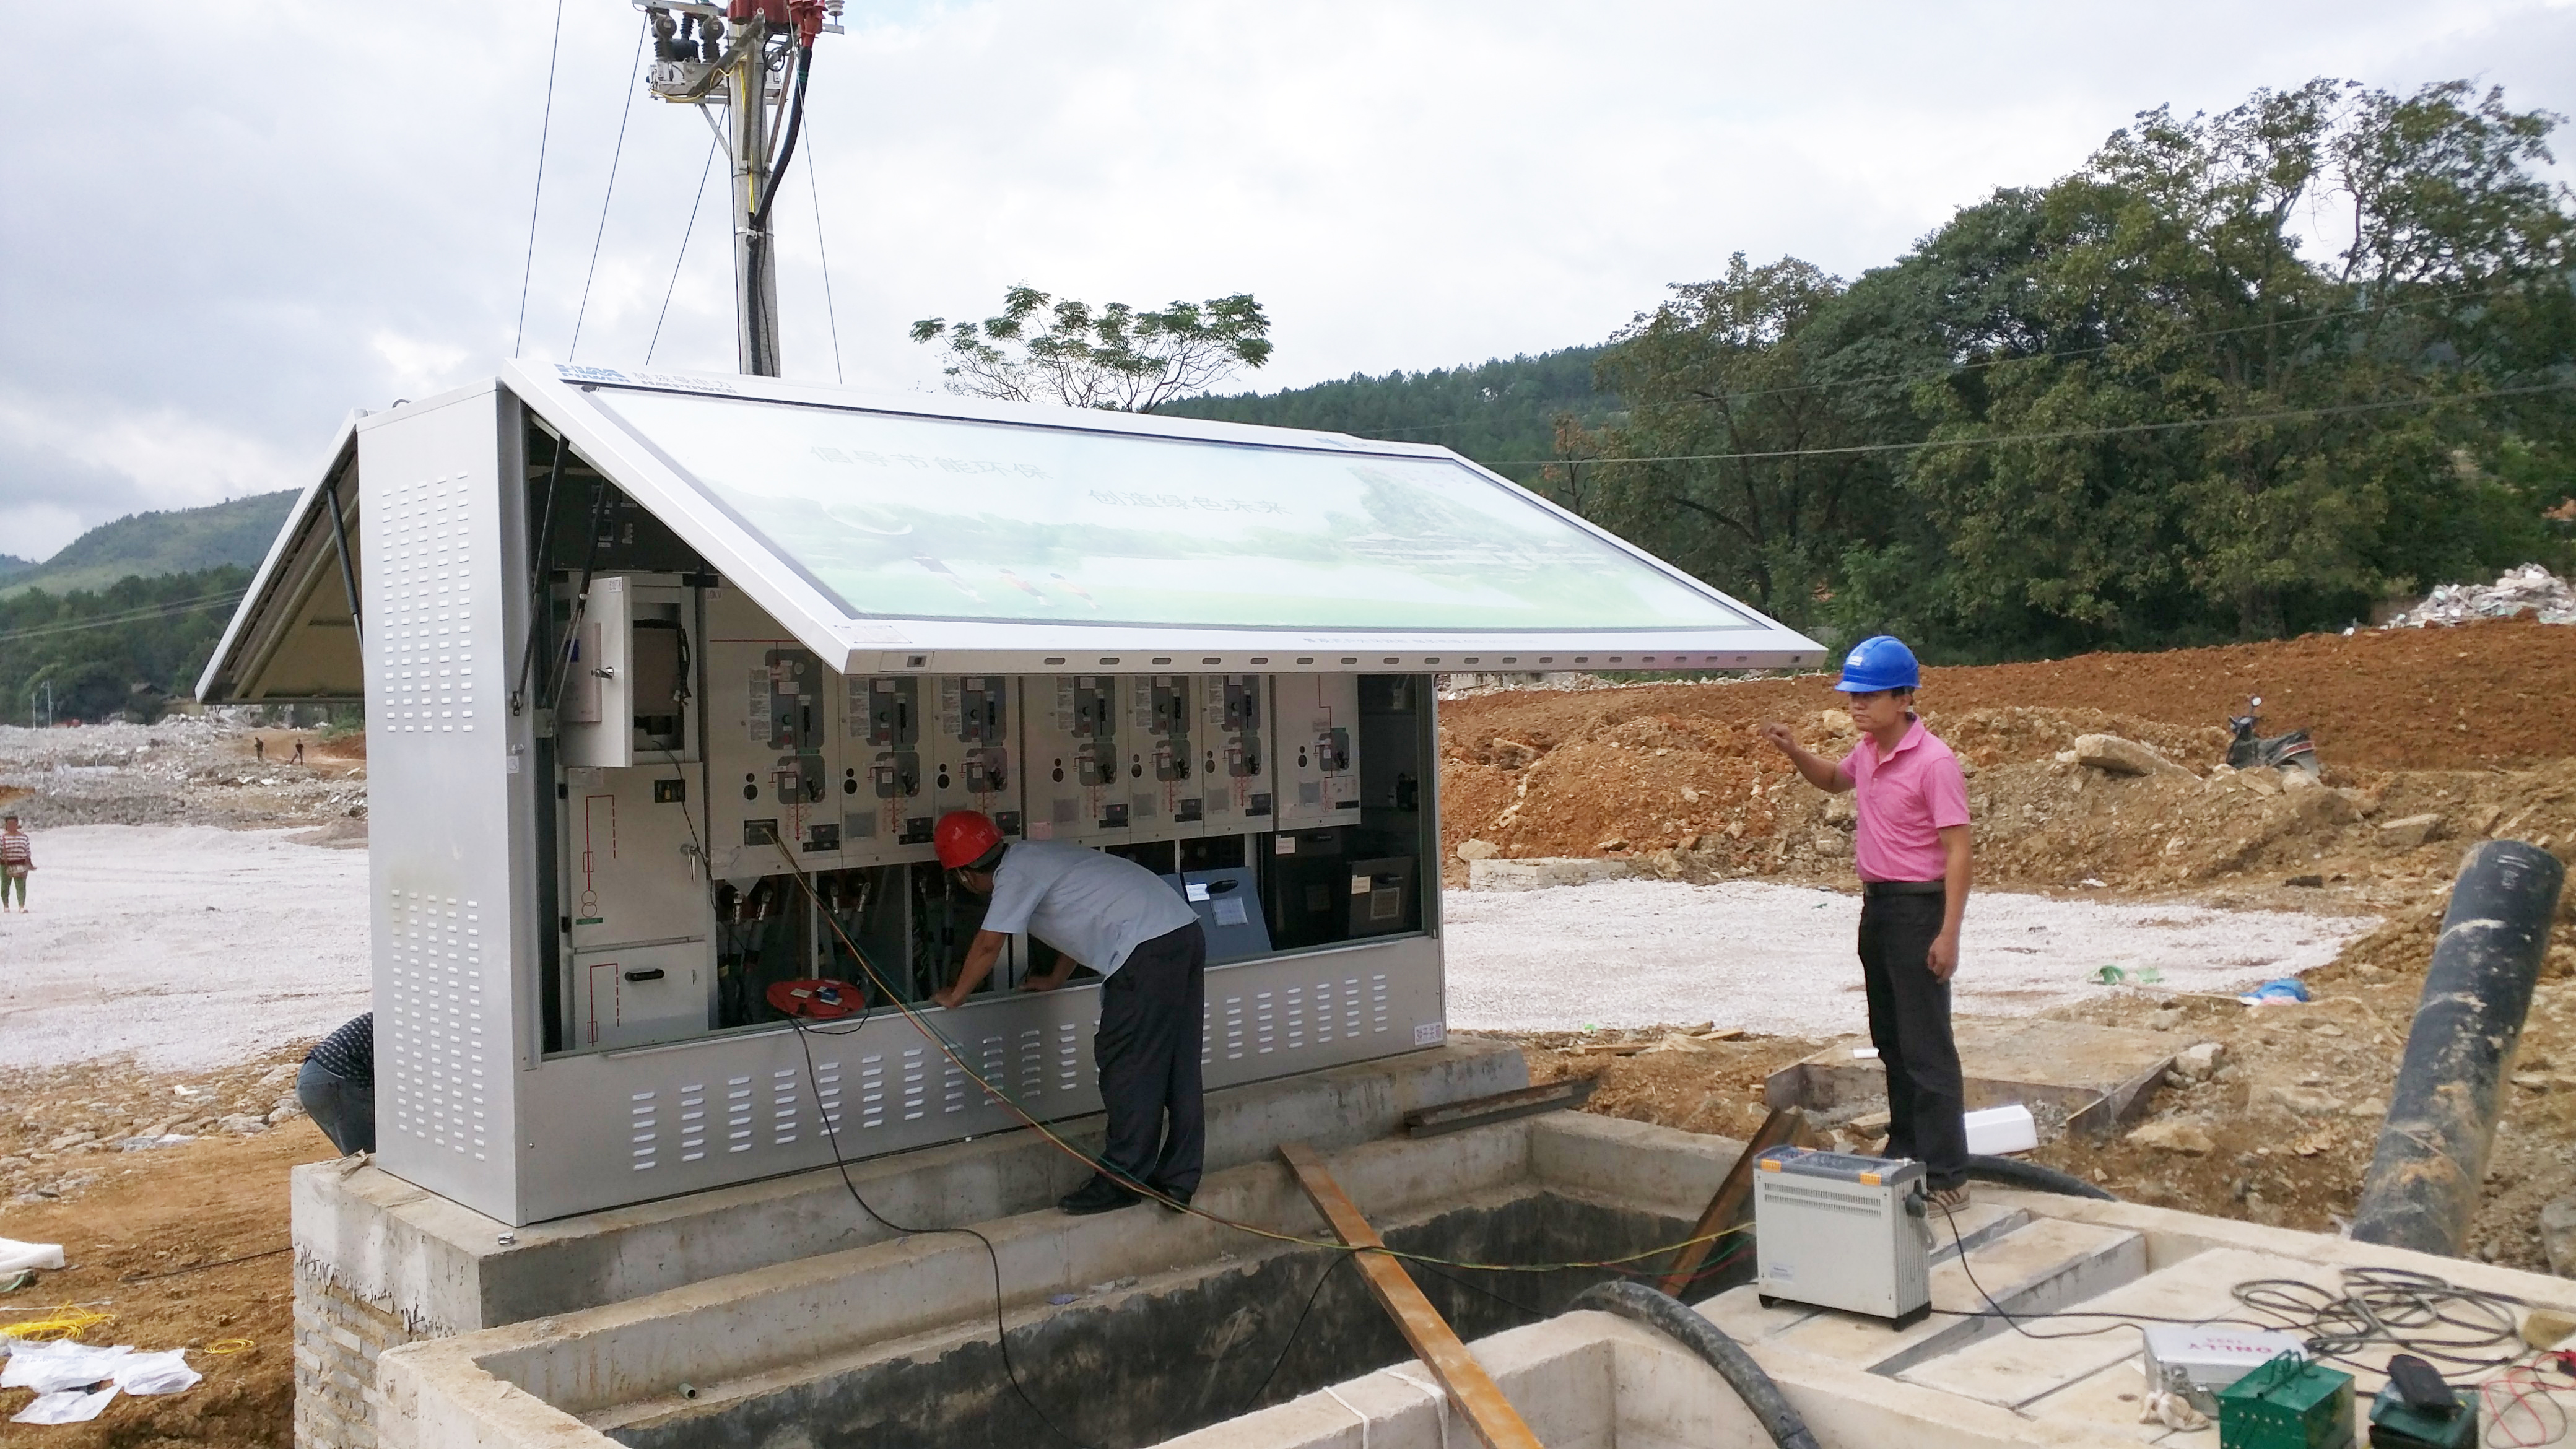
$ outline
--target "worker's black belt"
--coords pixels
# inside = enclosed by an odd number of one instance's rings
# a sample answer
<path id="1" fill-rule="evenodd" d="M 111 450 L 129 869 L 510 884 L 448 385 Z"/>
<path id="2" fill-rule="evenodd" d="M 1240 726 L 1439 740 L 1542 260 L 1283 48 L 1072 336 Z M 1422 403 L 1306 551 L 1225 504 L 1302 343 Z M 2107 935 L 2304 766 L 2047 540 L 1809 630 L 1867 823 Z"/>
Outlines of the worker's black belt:
<path id="1" fill-rule="evenodd" d="M 1866 897 L 1929 895 L 1943 895 L 1946 891 L 1946 882 L 1941 880 L 1923 881 L 1865 881 L 1862 888 Z"/>

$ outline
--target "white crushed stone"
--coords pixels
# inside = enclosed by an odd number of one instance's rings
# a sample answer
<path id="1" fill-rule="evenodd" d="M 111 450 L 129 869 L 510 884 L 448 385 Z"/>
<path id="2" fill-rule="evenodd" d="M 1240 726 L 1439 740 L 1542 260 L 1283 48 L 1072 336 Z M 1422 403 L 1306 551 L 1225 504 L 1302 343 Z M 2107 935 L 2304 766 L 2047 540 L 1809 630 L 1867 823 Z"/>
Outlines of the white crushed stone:
<path id="1" fill-rule="evenodd" d="M 1859 897 L 1820 889 L 1747 881 L 1702 886 L 1662 881 L 1614 880 L 1527 892 L 1448 892 L 1443 896 L 1448 1024 L 1459 1029 L 1535 1031 L 1704 1021 L 1769 1034 L 1828 1036 L 1866 1031 L 1865 998 L 1855 947 Z M 2072 900 L 2000 892 L 1972 894 L 1963 930 L 1962 961 L 1954 981 L 1953 1010 L 1962 1015 L 2023 1015 L 2111 990 L 2091 979 L 2101 966 L 2157 970 L 2166 989 L 2224 993 L 2330 963 L 2345 941 L 2379 925 L 2377 918 Z"/>
<path id="2" fill-rule="evenodd" d="M 2424 599 L 2387 621 L 2386 628 L 2460 624 L 2481 617 L 2507 618 L 2527 608 L 2535 611 L 2541 623 L 2560 624 L 2576 623 L 2576 588 L 2535 562 L 2504 572 L 2492 586 L 2449 584 L 2436 586 Z"/>
<path id="3" fill-rule="evenodd" d="M 36 870 L 29 880 L 29 913 L 0 915 L 0 1066 L 49 1066 L 130 1054 L 150 1069 L 185 1070 L 230 1064 L 299 1038 L 320 1035 L 369 1007 L 367 853 L 294 843 L 291 831 L 235 831 L 203 826 L 87 825 L 35 831 Z"/>

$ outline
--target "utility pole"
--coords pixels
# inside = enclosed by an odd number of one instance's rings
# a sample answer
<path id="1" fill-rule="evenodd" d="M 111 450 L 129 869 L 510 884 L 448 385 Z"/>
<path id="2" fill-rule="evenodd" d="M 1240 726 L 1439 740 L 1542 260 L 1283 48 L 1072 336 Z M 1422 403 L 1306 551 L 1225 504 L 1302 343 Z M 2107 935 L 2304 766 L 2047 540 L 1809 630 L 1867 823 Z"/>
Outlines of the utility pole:
<path id="1" fill-rule="evenodd" d="M 747 375 L 778 376 L 780 365 L 775 253 L 769 229 L 776 182 L 786 174 L 801 124 L 814 40 L 821 33 L 839 33 L 844 0 L 728 0 L 724 5 L 663 0 L 634 0 L 654 28 L 655 62 L 646 76 L 648 87 L 660 100 L 698 106 L 725 144 L 730 160 L 739 369 Z"/>

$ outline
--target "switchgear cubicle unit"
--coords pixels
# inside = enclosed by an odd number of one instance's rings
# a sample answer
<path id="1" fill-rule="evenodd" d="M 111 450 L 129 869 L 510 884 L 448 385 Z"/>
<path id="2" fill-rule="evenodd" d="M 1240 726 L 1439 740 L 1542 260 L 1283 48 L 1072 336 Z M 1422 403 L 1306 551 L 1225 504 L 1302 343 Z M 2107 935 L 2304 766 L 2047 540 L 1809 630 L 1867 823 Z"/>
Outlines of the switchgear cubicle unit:
<path id="1" fill-rule="evenodd" d="M 1095 1111 L 1096 976 L 1045 994 L 1015 988 L 1059 961 L 1054 944 L 1022 932 L 985 988 L 953 1012 L 925 1005 L 954 978 L 985 907 L 936 866 L 930 833 L 945 811 L 984 810 L 1011 841 L 1068 841 L 1137 861 L 1196 911 L 1210 940 L 1204 1062 L 1211 1089 L 1436 1046 L 1444 1037 L 1434 682 L 1450 670 L 1732 670 L 1817 663 L 1819 646 L 1442 448 L 1229 424 L 809 387 L 779 381 L 513 363 L 495 380 L 349 421 L 272 548 L 198 688 L 207 702 L 364 698 L 369 736 L 372 934 L 381 1166 L 411 1182 L 514 1225 L 798 1170 L 854 1158 Z M 771 1000 L 776 984 L 848 982 L 855 1014 L 803 1039 Z"/>

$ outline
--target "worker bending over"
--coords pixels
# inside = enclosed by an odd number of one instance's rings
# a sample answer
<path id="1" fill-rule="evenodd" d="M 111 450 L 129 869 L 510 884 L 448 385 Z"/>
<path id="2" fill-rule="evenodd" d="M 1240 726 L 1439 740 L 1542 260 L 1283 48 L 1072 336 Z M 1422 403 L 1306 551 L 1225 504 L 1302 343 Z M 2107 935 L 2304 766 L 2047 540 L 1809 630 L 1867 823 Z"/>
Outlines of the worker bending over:
<path id="1" fill-rule="evenodd" d="M 1105 977 L 1093 1055 L 1107 1119 L 1107 1138 L 1094 1179 L 1058 1203 L 1069 1214 L 1097 1213 L 1134 1203 L 1140 1186 L 1175 1204 L 1187 1204 L 1202 1176 L 1204 1139 L 1201 1069 L 1206 942 L 1196 916 L 1178 894 L 1144 866 L 1084 847 L 1056 842 L 1006 843 L 995 821 L 978 811 L 955 811 L 938 821 L 933 842 L 938 859 L 968 889 L 991 900 L 956 982 L 932 997 L 940 1007 L 954 1009 L 987 978 L 1012 934 L 1026 930 L 1060 951 L 1053 971 L 1024 981 L 1022 990 L 1049 991 L 1061 986 L 1079 964 Z"/>
<path id="2" fill-rule="evenodd" d="M 1971 877 L 1971 836 L 1963 773 L 1952 751 L 1926 729 L 1911 707 L 1921 679 L 1917 660 L 1903 642 L 1884 635 L 1865 639 L 1848 653 L 1838 685 L 1864 738 L 1839 764 L 1807 751 L 1786 726 L 1770 722 L 1759 729 L 1816 788 L 1856 794 L 1855 865 L 1864 887 L 1857 949 L 1864 971 L 1870 1034 L 1885 1070 L 1891 1118 L 1885 1156 L 1921 1160 L 1934 1205 L 1952 1211 L 1968 1205 L 1962 1072 L 1951 1029 L 1951 984 Z"/>

